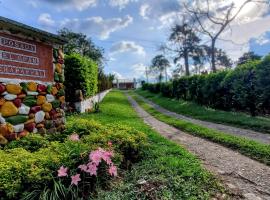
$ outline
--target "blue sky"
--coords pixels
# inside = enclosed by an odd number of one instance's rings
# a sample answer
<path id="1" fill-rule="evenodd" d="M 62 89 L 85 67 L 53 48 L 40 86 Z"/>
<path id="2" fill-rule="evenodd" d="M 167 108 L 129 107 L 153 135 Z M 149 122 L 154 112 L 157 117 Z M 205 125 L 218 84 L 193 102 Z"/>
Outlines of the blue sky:
<path id="1" fill-rule="evenodd" d="M 182 5 L 184 0 L 19 0 L 0 0 L 1 15 L 8 18 L 42 29 L 55 33 L 61 28 L 66 27 L 74 31 L 84 33 L 93 39 L 96 44 L 104 48 L 108 59 L 105 69 L 107 73 L 116 73 L 119 77 L 128 78 L 143 78 L 145 67 L 150 64 L 151 58 L 158 54 L 158 47 L 165 42 L 169 34 L 169 29 L 179 14 L 183 10 Z M 231 40 L 234 42 L 219 41 L 218 46 L 226 51 L 234 61 L 243 53 L 249 50 L 254 51 L 259 54 L 264 55 L 270 52 L 270 14 L 269 9 L 266 5 L 260 6 L 254 4 L 247 7 L 232 25 L 231 31 L 224 32 L 222 38 Z M 244 0 L 229 0 L 237 3 Z"/>

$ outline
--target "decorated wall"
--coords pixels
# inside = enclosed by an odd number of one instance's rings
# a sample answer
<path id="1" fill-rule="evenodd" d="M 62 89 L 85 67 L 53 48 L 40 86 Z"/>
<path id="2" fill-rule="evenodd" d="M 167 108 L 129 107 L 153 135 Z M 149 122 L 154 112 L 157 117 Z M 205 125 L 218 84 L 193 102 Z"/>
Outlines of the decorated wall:
<path id="1" fill-rule="evenodd" d="M 54 48 L 47 45 L 42 46 L 40 42 L 35 43 L 18 40 L 11 37 L 0 37 L 0 118 L 0 144 L 5 144 L 9 141 L 19 139 L 26 136 L 30 133 L 45 134 L 60 132 L 65 129 L 65 116 L 64 109 L 65 105 L 64 80 L 64 55 L 60 46 Z M 6 41 L 10 38 L 11 42 Z"/>

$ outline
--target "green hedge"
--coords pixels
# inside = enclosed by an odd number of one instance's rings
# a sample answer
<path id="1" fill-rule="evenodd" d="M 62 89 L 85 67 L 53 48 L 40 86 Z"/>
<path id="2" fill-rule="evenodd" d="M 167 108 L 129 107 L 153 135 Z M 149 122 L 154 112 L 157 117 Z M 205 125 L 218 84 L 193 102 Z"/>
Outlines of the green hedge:
<path id="1" fill-rule="evenodd" d="M 81 163 L 88 159 L 88 152 L 95 150 L 99 147 L 106 148 L 108 141 L 112 142 L 115 155 L 114 163 L 120 166 L 126 166 L 126 163 L 132 163 L 141 158 L 141 154 L 146 144 L 146 138 L 145 134 L 132 128 L 116 124 L 108 126 L 104 126 L 92 120 L 74 119 L 68 125 L 66 132 L 62 134 L 51 136 L 47 136 L 42 139 L 47 141 L 39 144 L 41 137 L 33 135 L 22 139 L 18 141 L 13 141 L 6 147 L 0 151 L 0 199 L 20 199 L 34 191 L 42 191 L 45 187 L 53 189 L 55 180 L 57 180 L 57 171 L 62 165 L 71 169 L 75 169 Z M 79 134 L 81 139 L 79 142 L 70 141 L 67 137 L 74 132 Z M 63 142 L 63 137 L 67 138 Z M 56 141 L 50 142 L 52 140 Z"/>
<path id="2" fill-rule="evenodd" d="M 262 114 L 270 114 L 270 76 L 266 75 L 270 73 L 270 55 L 261 60 L 250 61 L 242 65 L 237 66 L 234 70 L 221 71 L 217 73 L 213 73 L 206 75 L 196 75 L 189 77 L 182 77 L 173 81 L 168 83 L 148 84 L 143 85 L 142 89 L 155 93 L 161 92 L 163 96 L 167 97 L 193 101 L 201 105 L 203 105 L 218 109 L 227 110 L 232 110 L 248 112 L 253 116 L 259 113 Z"/>
<path id="3" fill-rule="evenodd" d="M 88 58 L 82 56 L 78 54 L 71 54 L 73 55 L 66 56 L 65 59 L 65 78 L 66 94 L 66 98 L 68 102 L 75 102 L 79 100 L 75 98 L 77 97 L 75 95 L 76 90 L 81 90 L 83 95 L 83 97 L 89 97 L 95 95 L 97 91 L 98 79 L 98 65 L 92 60 Z"/>

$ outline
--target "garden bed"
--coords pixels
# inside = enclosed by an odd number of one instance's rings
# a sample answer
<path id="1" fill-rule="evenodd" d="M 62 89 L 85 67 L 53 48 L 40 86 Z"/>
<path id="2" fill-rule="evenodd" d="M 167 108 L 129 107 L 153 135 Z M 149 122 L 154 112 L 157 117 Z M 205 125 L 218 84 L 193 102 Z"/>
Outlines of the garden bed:
<path id="1" fill-rule="evenodd" d="M 224 191 L 216 179 L 202 167 L 198 159 L 183 148 L 174 143 L 167 140 L 154 131 L 141 120 L 129 104 L 126 97 L 122 93 L 113 91 L 106 97 L 101 105 L 101 112 L 96 114 L 82 114 L 68 117 L 67 129 L 63 134 L 46 136 L 32 135 L 18 141 L 13 141 L 0 150 L 0 199 L 37 199 L 41 198 L 46 199 L 137 199 L 207 199 Z M 104 161 L 97 171 L 97 176 L 81 171 L 82 165 L 89 162 L 90 152 L 97 152 L 100 147 L 105 151 L 113 152 L 112 162 L 117 168 L 118 176 L 114 178 L 115 171 L 110 170 Z M 82 180 L 74 179 L 79 173 Z"/>

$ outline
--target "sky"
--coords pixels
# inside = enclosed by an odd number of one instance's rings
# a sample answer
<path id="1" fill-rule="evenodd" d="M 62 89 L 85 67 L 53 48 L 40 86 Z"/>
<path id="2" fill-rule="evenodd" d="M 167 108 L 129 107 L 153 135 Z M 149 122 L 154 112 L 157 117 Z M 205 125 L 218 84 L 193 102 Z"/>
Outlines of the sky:
<path id="1" fill-rule="evenodd" d="M 170 31 L 170 29 L 183 11 L 183 2 L 188 0 L 0 0 L 0 4 L 1 16 L 5 17 L 54 33 L 58 30 L 65 27 L 73 31 L 84 33 L 93 40 L 96 45 L 104 48 L 107 61 L 105 65 L 105 73 L 114 73 L 120 78 L 136 78 L 145 79 L 145 67 L 150 65 L 152 59 L 155 55 L 160 54 L 159 47 L 167 41 Z M 253 51 L 258 54 L 265 55 L 270 52 L 270 10 L 268 5 L 249 4 L 243 10 L 235 21 L 231 24 L 231 28 L 223 33 L 221 37 L 223 39 L 218 41 L 217 46 L 225 50 L 232 60 L 237 60 L 244 52 Z M 244 0 L 224 0 L 227 1 L 234 1 L 236 6 L 241 4 Z M 174 67 L 172 63 L 171 72 Z M 213 7 L 217 6 L 213 3 Z"/>

